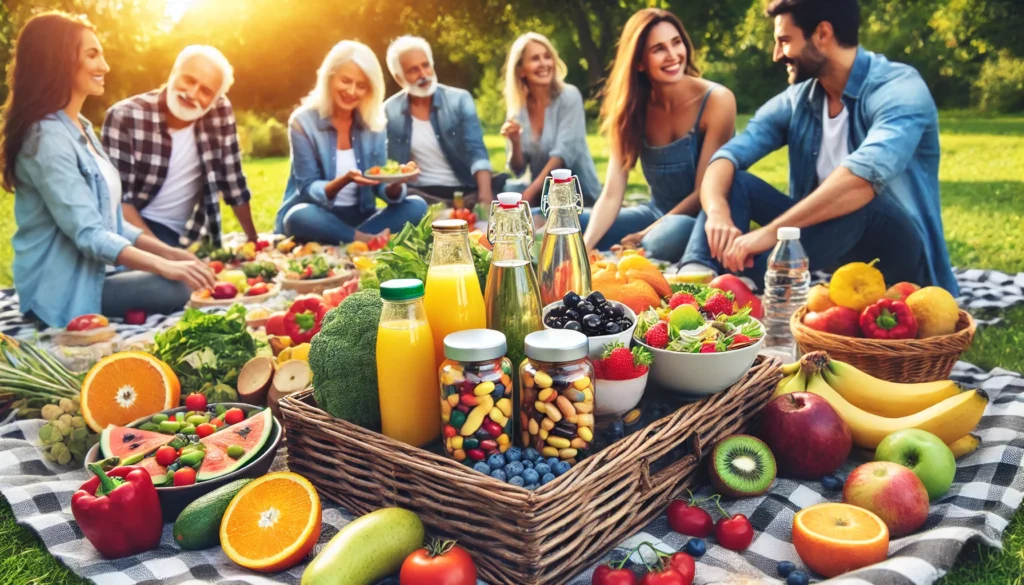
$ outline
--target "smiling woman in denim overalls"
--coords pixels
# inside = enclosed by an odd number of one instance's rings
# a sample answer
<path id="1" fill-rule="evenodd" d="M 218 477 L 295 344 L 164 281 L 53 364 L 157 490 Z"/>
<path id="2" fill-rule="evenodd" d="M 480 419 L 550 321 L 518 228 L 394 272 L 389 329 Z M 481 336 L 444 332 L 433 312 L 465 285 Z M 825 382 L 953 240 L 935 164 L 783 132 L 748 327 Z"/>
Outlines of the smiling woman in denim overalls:
<path id="1" fill-rule="evenodd" d="M 700 206 L 698 187 L 710 156 L 734 134 L 736 109 L 735 98 L 728 89 L 699 78 L 699 71 L 693 62 L 694 47 L 680 20 L 668 11 L 649 7 L 634 14 L 624 27 L 615 62 L 607 82 L 602 108 L 602 131 L 609 141 L 610 156 L 605 186 L 592 211 L 581 216 L 587 249 L 606 249 L 617 243 L 643 246 L 651 257 L 675 262 L 682 256 Z M 651 192 L 651 201 L 644 205 L 623 208 L 622 204 L 630 171 L 639 160 Z"/>

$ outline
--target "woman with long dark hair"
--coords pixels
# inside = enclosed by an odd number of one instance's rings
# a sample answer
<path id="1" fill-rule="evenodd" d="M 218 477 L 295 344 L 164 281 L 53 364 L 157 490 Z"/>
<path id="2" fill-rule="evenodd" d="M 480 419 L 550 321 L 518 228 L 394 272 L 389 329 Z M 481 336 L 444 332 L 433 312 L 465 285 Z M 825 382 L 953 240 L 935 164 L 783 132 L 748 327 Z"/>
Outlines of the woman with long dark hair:
<path id="1" fill-rule="evenodd" d="M 124 222 L 121 213 L 121 185 L 119 175 L 107 158 L 89 122 L 80 113 L 85 99 L 104 93 L 104 75 L 110 70 L 93 27 L 83 18 L 52 11 L 34 17 L 22 28 L 15 45 L 15 53 L 8 79 L 9 96 L 4 107 L 0 145 L 3 186 L 15 193 L 14 279 L 22 311 L 53 327 L 62 327 L 75 316 L 96 312 L 120 318 L 127 309 L 140 309 L 150 313 L 169 313 L 182 307 L 189 297 L 191 289 L 212 287 L 215 281 L 212 271 L 188 252 L 170 247 Z"/>
<path id="2" fill-rule="evenodd" d="M 662 9 L 648 8 L 635 13 L 625 25 L 619 41 L 616 58 L 606 82 L 601 110 L 601 130 L 608 140 L 610 155 L 604 188 L 592 211 L 580 218 L 586 229 L 584 238 L 588 249 L 606 249 L 618 243 L 641 245 L 655 258 L 678 262 L 683 253 L 700 207 L 699 186 L 711 155 L 731 138 L 734 132 L 736 109 L 735 97 L 728 89 L 700 78 L 700 71 L 694 62 L 695 48 L 678 16 Z M 622 208 L 629 172 L 639 160 L 650 189 L 651 199 L 648 204 Z"/>

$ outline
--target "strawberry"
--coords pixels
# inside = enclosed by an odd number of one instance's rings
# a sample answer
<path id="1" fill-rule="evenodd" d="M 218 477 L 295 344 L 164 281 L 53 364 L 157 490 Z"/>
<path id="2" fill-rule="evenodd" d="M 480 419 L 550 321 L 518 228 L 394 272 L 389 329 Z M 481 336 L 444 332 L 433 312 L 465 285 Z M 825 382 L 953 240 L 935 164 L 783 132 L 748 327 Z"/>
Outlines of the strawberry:
<path id="1" fill-rule="evenodd" d="M 648 349 L 639 346 L 632 349 L 634 368 L 633 378 L 641 377 L 648 372 L 649 367 L 653 360 L 653 356 Z"/>
<path id="2" fill-rule="evenodd" d="M 712 341 L 713 342 L 707 342 L 702 345 L 700 349 L 699 353 L 716 353 L 716 343 Z"/>
<path id="3" fill-rule="evenodd" d="M 633 354 L 619 342 L 605 346 L 605 350 L 601 362 L 601 368 L 604 379 L 611 380 L 623 380 L 632 379 L 634 370 Z"/>
<path id="4" fill-rule="evenodd" d="M 734 310 L 733 306 L 733 302 L 728 299 L 722 292 L 716 292 L 707 299 L 704 304 L 704 309 L 709 313 L 716 316 L 721 314 L 732 315 Z"/>
<path id="5" fill-rule="evenodd" d="M 683 304 L 690 304 L 699 309 L 699 305 L 695 297 L 688 293 L 680 292 L 674 294 L 669 301 L 669 305 L 672 310 Z"/>
<path id="6" fill-rule="evenodd" d="M 660 321 L 650 328 L 644 335 L 644 341 L 653 348 L 664 349 L 668 344 L 669 339 L 668 334 L 668 327 L 667 323 L 663 321 Z"/>

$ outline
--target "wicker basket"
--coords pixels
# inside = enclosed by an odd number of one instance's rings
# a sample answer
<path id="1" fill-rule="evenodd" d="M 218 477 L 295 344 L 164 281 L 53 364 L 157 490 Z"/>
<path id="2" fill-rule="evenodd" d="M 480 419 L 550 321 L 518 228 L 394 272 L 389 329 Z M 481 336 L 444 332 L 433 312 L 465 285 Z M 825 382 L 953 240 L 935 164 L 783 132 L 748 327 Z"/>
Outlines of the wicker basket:
<path id="1" fill-rule="evenodd" d="M 290 469 L 308 478 L 323 496 L 360 515 L 382 507 L 401 506 L 417 513 L 433 535 L 459 539 L 475 560 L 483 580 L 502 585 L 561 585 L 657 516 L 674 497 L 695 486 L 695 476 L 702 453 L 717 440 L 740 430 L 767 400 L 781 376 L 779 359 L 760 361 L 731 389 L 685 406 L 575 465 L 568 473 L 532 492 L 483 475 L 450 459 L 401 443 L 333 417 L 316 407 L 310 390 L 287 397 L 280 403 L 288 434 Z M 685 446 L 689 452 L 657 473 L 651 473 L 651 464 Z"/>
<path id="2" fill-rule="evenodd" d="M 806 353 L 817 350 L 827 351 L 831 357 L 848 363 L 878 378 L 904 383 L 934 381 L 948 378 L 959 357 L 971 344 L 977 324 L 968 312 L 960 310 L 955 333 L 921 339 L 894 340 L 854 338 L 815 330 L 802 323 L 807 307 L 802 307 L 792 315 L 790 327 L 801 353 Z"/>

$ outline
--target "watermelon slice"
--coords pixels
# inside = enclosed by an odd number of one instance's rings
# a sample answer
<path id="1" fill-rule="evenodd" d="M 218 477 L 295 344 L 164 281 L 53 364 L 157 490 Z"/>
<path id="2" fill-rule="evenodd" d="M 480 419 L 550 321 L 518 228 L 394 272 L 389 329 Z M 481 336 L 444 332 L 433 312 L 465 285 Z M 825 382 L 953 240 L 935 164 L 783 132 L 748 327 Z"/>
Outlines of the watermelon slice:
<path id="1" fill-rule="evenodd" d="M 116 456 L 123 460 L 139 454 L 147 455 L 162 446 L 167 444 L 174 440 L 174 436 L 158 432 L 141 430 L 136 428 L 109 426 L 101 432 L 100 445 L 104 458 Z"/>
<path id="2" fill-rule="evenodd" d="M 159 486 L 167 480 L 168 475 L 168 471 L 166 466 L 159 465 L 156 461 L 156 456 L 145 458 L 134 466 L 144 469 L 150 474 L 152 481 L 155 486 Z"/>
<path id="3" fill-rule="evenodd" d="M 206 453 L 197 476 L 197 482 L 207 481 L 238 469 L 244 465 L 260 451 L 270 436 L 273 425 L 273 418 L 270 410 L 266 409 L 261 412 L 204 438 L 200 442 L 206 445 Z M 228 456 L 227 451 L 233 444 L 243 448 L 243 455 L 236 460 Z"/>

